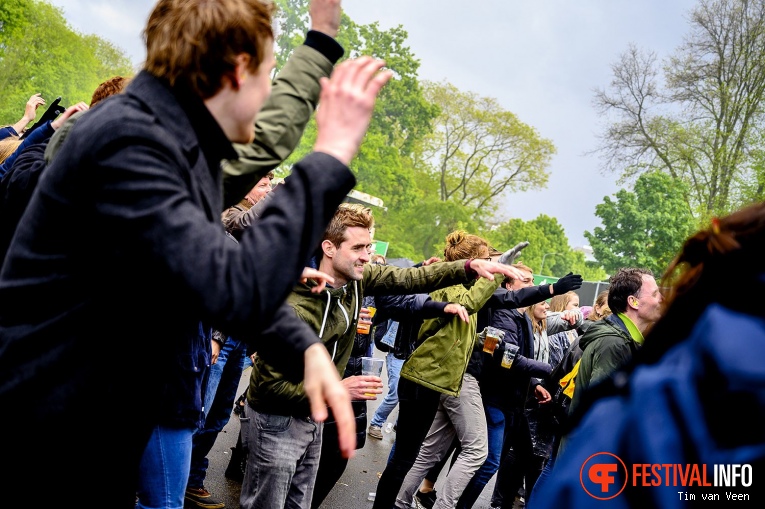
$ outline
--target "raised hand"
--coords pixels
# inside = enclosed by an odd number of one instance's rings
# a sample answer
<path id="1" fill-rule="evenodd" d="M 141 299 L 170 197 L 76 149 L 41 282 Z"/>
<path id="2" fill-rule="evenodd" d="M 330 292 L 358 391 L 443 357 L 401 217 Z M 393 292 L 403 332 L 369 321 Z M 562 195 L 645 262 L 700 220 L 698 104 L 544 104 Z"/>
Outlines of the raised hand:
<path id="1" fill-rule="evenodd" d="M 518 244 L 501 255 L 499 259 L 498 258 L 499 263 L 507 264 L 509 265 L 513 263 L 523 249 L 529 245 L 529 241 L 525 241 Z"/>
<path id="2" fill-rule="evenodd" d="M 457 315 L 459 317 L 465 322 L 469 322 L 469 314 L 464 306 L 454 303 L 449 303 L 444 309 L 444 313 L 449 314 Z"/>
<path id="3" fill-rule="evenodd" d="M 510 279 L 523 279 L 524 275 L 512 266 L 481 259 L 473 259 L 470 264 L 470 268 L 477 273 L 479 277 L 483 277 L 490 280 L 494 280 L 493 274 L 499 273 L 504 275 Z"/>
<path id="4" fill-rule="evenodd" d="M 336 38 L 339 27 L 341 18 L 341 0 L 311 0 L 309 8 L 309 12 L 311 20 L 311 29 L 317 31 L 321 32 L 331 37 Z"/>
<path id="5" fill-rule="evenodd" d="M 553 295 L 561 295 L 569 291 L 578 289 L 582 286 L 583 280 L 582 275 L 575 275 L 571 272 L 561 278 L 555 283 L 552 284 L 553 290 Z"/>
<path id="6" fill-rule="evenodd" d="M 33 121 L 36 117 L 36 111 L 39 106 L 45 104 L 45 100 L 42 98 L 40 93 L 36 93 L 30 97 L 26 104 L 25 109 L 24 117 L 29 122 Z"/>
<path id="7" fill-rule="evenodd" d="M 312 293 L 321 293 L 325 288 L 327 283 L 334 284 L 334 278 L 327 274 L 316 269 L 305 267 L 301 275 L 300 282 L 304 284 L 310 279 L 316 281 L 318 284 L 310 289 Z"/>

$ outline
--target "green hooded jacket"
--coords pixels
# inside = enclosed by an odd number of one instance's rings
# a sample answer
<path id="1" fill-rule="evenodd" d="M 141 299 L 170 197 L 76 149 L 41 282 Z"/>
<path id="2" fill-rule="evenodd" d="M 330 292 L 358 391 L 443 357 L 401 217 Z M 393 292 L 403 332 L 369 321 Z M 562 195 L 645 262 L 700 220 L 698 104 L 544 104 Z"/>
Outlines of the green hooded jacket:
<path id="1" fill-rule="evenodd" d="M 463 378 L 477 338 L 477 313 L 489 299 L 504 279 L 503 275 L 495 274 L 494 281 L 481 278 L 477 281 L 458 285 L 432 292 L 432 300 L 458 303 L 464 306 L 470 315 L 467 324 L 455 315 L 426 320 L 421 327 L 418 339 L 420 343 L 402 366 L 401 376 L 407 379 L 436 391 L 454 396 L 459 396 Z"/>
<path id="2" fill-rule="evenodd" d="M 475 273 L 468 275 L 465 270 L 465 260 L 451 262 L 442 262 L 418 268 L 401 268 L 383 265 L 366 264 L 361 281 L 351 281 L 339 288 L 328 288 L 319 294 L 310 293 L 313 283 L 297 285 L 287 300 L 299 317 L 315 331 L 326 347 L 342 378 L 353 347 L 362 299 L 366 295 L 426 293 L 435 289 L 448 287 L 474 279 Z M 303 417 L 310 415 L 310 406 L 301 383 L 291 381 L 274 367 L 258 357 L 253 367 L 247 394 L 248 403 L 256 410 L 265 413 Z M 278 336 L 268 340 L 280 341 Z"/>
<path id="3" fill-rule="evenodd" d="M 629 334 L 622 320 L 617 315 L 611 315 L 602 320 L 594 322 L 581 337 L 579 341 L 579 346 L 583 351 L 578 372 L 575 379 L 575 389 L 569 409 L 570 415 L 579 404 L 583 392 L 596 383 L 610 376 L 629 361 L 640 346 Z"/>

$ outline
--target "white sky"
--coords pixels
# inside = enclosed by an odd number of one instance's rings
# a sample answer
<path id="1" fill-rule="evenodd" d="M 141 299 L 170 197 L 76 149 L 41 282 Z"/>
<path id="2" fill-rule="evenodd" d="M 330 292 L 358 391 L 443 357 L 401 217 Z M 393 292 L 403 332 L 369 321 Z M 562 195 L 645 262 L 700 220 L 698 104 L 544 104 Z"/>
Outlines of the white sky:
<path id="1" fill-rule="evenodd" d="M 342 0 L 350 19 L 362 24 L 378 21 L 382 29 L 402 25 L 409 35 L 409 46 L 421 63 L 420 78 L 436 81 L 447 80 L 462 90 L 497 99 L 501 105 L 554 143 L 558 151 L 552 160 L 548 187 L 541 191 L 509 195 L 503 207 L 504 219 L 514 217 L 529 220 L 543 213 L 557 218 L 564 228 L 572 247 L 587 244 L 583 232 L 600 225 L 594 207 L 617 190 L 616 175 L 601 175 L 598 157 L 584 154 L 595 148 L 602 123 L 592 106 L 593 89 L 606 87 L 611 79 L 611 66 L 630 43 L 655 51 L 662 60 L 675 49 L 688 31 L 687 14 L 696 1 L 689 0 L 472 0 Z M 72 27 L 85 34 L 94 33 L 120 46 L 137 65 L 145 58 L 141 31 L 155 0 L 50 0 L 62 8 Z"/>

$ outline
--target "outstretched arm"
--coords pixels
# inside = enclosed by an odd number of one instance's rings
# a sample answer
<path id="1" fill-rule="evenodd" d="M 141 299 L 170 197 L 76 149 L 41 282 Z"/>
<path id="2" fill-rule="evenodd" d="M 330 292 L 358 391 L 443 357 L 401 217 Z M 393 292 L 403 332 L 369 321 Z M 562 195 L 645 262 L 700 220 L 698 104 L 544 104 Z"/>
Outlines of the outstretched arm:
<path id="1" fill-rule="evenodd" d="M 257 117 L 255 128 L 255 141 L 247 145 L 234 145 L 240 159 L 233 161 L 223 161 L 224 181 L 224 209 L 236 204 L 257 182 L 260 178 L 283 162 L 293 151 L 301 139 L 304 129 L 317 107 L 321 90 L 320 79 L 329 77 L 336 62 L 342 57 L 344 50 L 335 40 L 339 26 L 341 13 L 340 0 L 312 0 L 310 6 L 311 28 L 303 45 L 295 49 L 273 82 L 271 94 Z"/>

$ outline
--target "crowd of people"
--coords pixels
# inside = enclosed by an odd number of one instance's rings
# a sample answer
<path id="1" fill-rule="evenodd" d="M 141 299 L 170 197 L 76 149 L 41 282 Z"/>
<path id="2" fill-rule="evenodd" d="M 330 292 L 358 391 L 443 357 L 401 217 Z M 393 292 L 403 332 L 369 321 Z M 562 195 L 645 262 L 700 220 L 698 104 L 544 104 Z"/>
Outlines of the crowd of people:
<path id="1" fill-rule="evenodd" d="M 510 509 L 521 497 L 529 508 L 590 507 L 594 500 L 581 486 L 580 467 L 594 452 L 608 451 L 634 463 L 765 463 L 763 308 L 729 286 L 735 269 L 739 286 L 755 292 L 765 284 L 760 254 L 765 236 L 765 204 L 759 203 L 717 219 L 689 238 L 660 281 L 647 268 L 623 267 L 610 276 L 608 289 L 587 306 L 580 305 L 581 275 L 570 273 L 551 284 L 535 285 L 531 268 L 521 262 L 525 242 L 503 251 L 479 235 L 459 229 L 448 234 L 442 253 L 406 269 L 372 253 L 373 210 L 344 200 L 356 182 L 349 168 L 367 130 L 377 95 L 393 74 L 382 61 L 365 55 L 338 63 L 345 52 L 336 39 L 341 19 L 341 0 L 310 0 L 311 28 L 274 79 L 273 4 L 258 0 L 158 0 L 145 26 L 146 61 L 137 76 L 109 78 L 94 91 L 90 104 L 77 103 L 30 127 L 45 99 L 32 94 L 19 121 L 0 129 L 0 405 L 5 410 L 0 429 L 9 505 L 22 504 L 42 488 L 56 496 L 86 482 L 98 490 L 78 499 L 77 506 L 149 509 L 224 508 L 205 486 L 210 450 L 233 413 L 238 414 L 239 436 L 226 476 L 241 483 L 242 509 L 315 509 L 321 506 L 367 438 L 379 440 L 396 406 L 395 441 L 375 491 L 374 509 L 471 509 L 496 475 L 490 506 Z M 674 490 L 631 488 L 610 503 L 617 507 L 680 507 Z M 284 182 L 274 186 L 274 169 L 291 154 L 314 114 L 318 128 L 313 152 L 294 165 Z M 387 383 L 361 368 L 376 349 L 386 354 Z M 248 389 L 236 400 L 241 375 L 250 366 Z M 381 404 L 369 419 L 366 403 L 381 398 Z"/>

